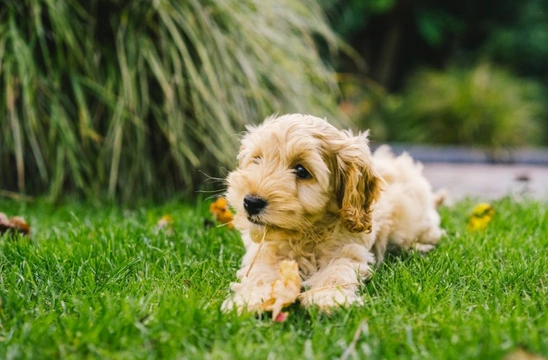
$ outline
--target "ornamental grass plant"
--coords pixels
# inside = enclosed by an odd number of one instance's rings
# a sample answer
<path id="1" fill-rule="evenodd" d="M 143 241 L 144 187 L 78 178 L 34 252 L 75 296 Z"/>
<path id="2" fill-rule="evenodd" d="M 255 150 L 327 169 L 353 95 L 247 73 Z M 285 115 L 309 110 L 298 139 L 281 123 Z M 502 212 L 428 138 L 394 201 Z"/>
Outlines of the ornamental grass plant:
<path id="1" fill-rule="evenodd" d="M 54 199 L 67 192 L 83 194 L 89 198 L 103 194 L 125 200 L 137 197 L 195 190 L 210 176 L 220 176 L 226 167 L 231 167 L 237 148 L 237 134 L 248 124 L 261 120 L 274 112 L 313 112 L 323 117 L 335 113 L 336 82 L 332 71 L 319 54 L 318 43 L 325 49 L 335 51 L 338 40 L 326 23 L 323 12 L 316 0 L 293 1 L 285 0 L 223 0 L 89 1 L 63 0 L 59 1 L 3 0 L 0 15 L 0 189 L 29 193 L 48 193 Z"/>

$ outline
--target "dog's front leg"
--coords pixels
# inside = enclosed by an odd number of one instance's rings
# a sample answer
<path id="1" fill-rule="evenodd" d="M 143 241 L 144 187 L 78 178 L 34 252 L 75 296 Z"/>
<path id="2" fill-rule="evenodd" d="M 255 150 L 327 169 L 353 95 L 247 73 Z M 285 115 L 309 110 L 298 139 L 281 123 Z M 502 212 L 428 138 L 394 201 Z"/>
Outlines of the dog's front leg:
<path id="1" fill-rule="evenodd" d="M 235 308 L 240 315 L 243 311 L 256 312 L 262 312 L 262 306 L 264 302 L 270 298 L 274 281 L 279 278 L 279 262 L 273 251 L 272 247 L 266 246 L 263 248 L 256 246 L 249 249 L 243 260 L 241 269 L 237 272 L 238 282 L 233 282 L 230 287 L 234 294 L 225 300 L 222 305 L 222 311 L 231 311 Z"/>
<path id="2" fill-rule="evenodd" d="M 356 244 L 348 244 L 339 251 L 329 256 L 329 259 L 323 259 L 324 266 L 315 274 L 302 284 L 309 289 L 302 293 L 300 298 L 303 305 L 307 307 L 316 306 L 322 310 L 329 312 L 332 308 L 344 306 L 345 307 L 355 304 L 362 305 L 363 301 L 357 293 L 361 280 L 371 276 L 371 265 L 375 262 L 374 257 L 364 246 Z"/>

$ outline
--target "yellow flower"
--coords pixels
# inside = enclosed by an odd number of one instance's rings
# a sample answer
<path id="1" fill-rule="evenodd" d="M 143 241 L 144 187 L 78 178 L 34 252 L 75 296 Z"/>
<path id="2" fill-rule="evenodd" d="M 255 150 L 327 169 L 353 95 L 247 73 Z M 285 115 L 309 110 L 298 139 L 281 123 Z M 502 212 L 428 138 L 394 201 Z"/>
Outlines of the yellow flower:
<path id="1" fill-rule="evenodd" d="M 494 215 L 494 209 L 491 204 L 485 203 L 478 203 L 474 208 L 468 222 L 467 226 L 467 230 L 472 231 L 477 231 L 484 230 L 492 219 Z"/>

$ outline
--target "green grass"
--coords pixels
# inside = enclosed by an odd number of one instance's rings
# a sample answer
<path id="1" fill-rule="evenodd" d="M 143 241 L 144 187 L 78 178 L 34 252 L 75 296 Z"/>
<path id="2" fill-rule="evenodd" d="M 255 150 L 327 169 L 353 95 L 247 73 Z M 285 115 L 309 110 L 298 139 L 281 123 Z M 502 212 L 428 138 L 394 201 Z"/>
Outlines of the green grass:
<path id="1" fill-rule="evenodd" d="M 519 346 L 548 357 L 548 213 L 544 203 L 504 200 L 495 203 L 496 217 L 484 233 L 466 233 L 465 222 L 473 203 L 467 200 L 441 212 L 448 234 L 439 247 L 426 257 L 414 253 L 389 258 L 363 287 L 364 307 L 338 311 L 329 317 L 294 306 L 286 323 L 274 323 L 267 319 L 221 313 L 219 309 L 243 253 L 238 234 L 227 229 L 206 226 L 208 202 L 200 200 L 195 207 L 174 202 L 166 205 L 126 209 L 73 203 L 56 207 L 41 202 L 24 204 L 0 201 L 0 211 L 25 216 L 32 226 L 31 239 L 0 237 L 0 359 L 83 358 L 144 359 L 249 359 L 418 358 L 422 359 L 459 358 L 497 359 Z M 173 234 L 156 230 L 155 225 L 162 214 L 170 214 L 174 220 Z"/>

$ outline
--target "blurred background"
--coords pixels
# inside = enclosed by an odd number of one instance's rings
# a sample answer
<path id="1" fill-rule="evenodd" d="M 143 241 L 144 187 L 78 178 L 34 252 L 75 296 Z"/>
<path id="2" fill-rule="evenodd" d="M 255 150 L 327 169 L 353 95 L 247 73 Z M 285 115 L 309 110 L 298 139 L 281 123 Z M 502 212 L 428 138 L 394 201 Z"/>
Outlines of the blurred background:
<path id="1" fill-rule="evenodd" d="M 304 112 L 327 118 L 340 126 L 372 130 L 373 142 L 437 144 L 465 146 L 487 152 L 490 161 L 501 161 L 499 154 L 525 147 L 547 147 L 548 139 L 548 0 L 448 1 L 408 0 L 91 0 L 84 2 L 76 0 L 0 0 L 0 192 L 42 196 L 56 200 L 68 195 L 91 199 L 108 198 L 124 202 L 140 199 L 159 199 L 178 194 L 194 194 L 197 189 L 223 187 L 211 179 L 222 178 L 234 165 L 239 135 L 247 124 L 257 123 L 273 113 Z"/>

